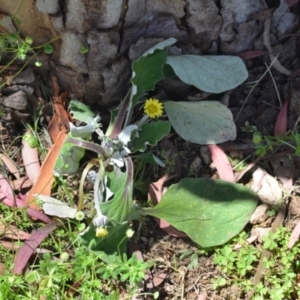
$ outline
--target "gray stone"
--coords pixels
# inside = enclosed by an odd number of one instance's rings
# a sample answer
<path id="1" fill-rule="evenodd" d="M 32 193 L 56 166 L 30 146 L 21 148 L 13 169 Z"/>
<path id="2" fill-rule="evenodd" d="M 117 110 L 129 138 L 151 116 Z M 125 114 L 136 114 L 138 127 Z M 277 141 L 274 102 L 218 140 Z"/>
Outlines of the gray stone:
<path id="1" fill-rule="evenodd" d="M 67 0 L 66 3 L 67 8 L 65 25 L 68 31 L 69 30 L 75 30 L 79 33 L 84 33 L 84 31 L 88 29 L 89 25 L 86 21 L 85 16 L 87 16 L 87 11 L 83 1 L 81 0 Z"/>
<path id="2" fill-rule="evenodd" d="M 256 227 L 251 230 L 251 236 L 258 236 L 258 240 L 261 244 L 262 242 L 262 238 L 263 236 L 267 236 L 269 233 L 271 229 L 271 227 L 263 228 L 265 227 Z"/>
<path id="3" fill-rule="evenodd" d="M 223 8 L 221 9 L 221 13 L 223 17 L 223 19 L 226 15 L 230 14 L 232 17 L 232 22 L 236 22 L 240 24 L 243 23 L 247 22 L 250 15 L 260 12 L 268 7 L 265 1 L 263 0 L 242 1 L 238 0 L 221 0 L 221 4 Z"/>
<path id="4" fill-rule="evenodd" d="M 69 96 L 72 98 L 80 98 L 85 96 L 86 94 L 85 79 L 83 75 L 79 73 L 75 72 L 72 69 L 61 66 L 56 66 L 56 75 L 58 79 L 61 89 L 69 92 Z"/>
<path id="5" fill-rule="evenodd" d="M 262 203 L 272 206 L 275 206 L 279 204 L 279 203 L 282 199 L 282 190 L 277 180 L 266 172 L 266 171 L 260 168 L 257 168 L 253 174 L 253 179 L 255 187 L 253 185 L 252 189 L 256 191 Z"/>
<path id="6" fill-rule="evenodd" d="M 24 91 L 19 91 L 9 96 L 4 98 L 2 103 L 5 107 L 14 109 L 22 111 L 26 109 L 28 104 L 26 94 Z"/>
<path id="7" fill-rule="evenodd" d="M 268 218 L 268 214 L 267 214 L 269 209 L 268 205 L 264 204 L 257 206 L 255 210 L 250 219 L 250 223 L 253 224 L 258 224 L 262 223 Z"/>
<path id="8" fill-rule="evenodd" d="M 280 37 L 292 31 L 298 23 L 299 17 L 294 14 L 294 13 L 290 12 L 290 8 L 285 0 L 281 0 L 279 6 L 275 11 L 272 18 L 271 29 L 272 33 L 277 33 L 277 36 Z"/>
<path id="9" fill-rule="evenodd" d="M 86 38 L 85 40 L 85 35 L 81 34 L 76 34 L 68 32 L 69 33 L 65 33 L 62 37 L 62 42 L 60 52 L 60 63 L 65 66 L 72 68 L 74 70 L 79 73 L 87 74 L 88 72 L 88 68 L 86 60 L 84 54 L 80 53 L 80 49 L 82 45 L 87 45 Z"/>
<path id="10" fill-rule="evenodd" d="M 14 93 L 18 91 L 23 91 L 28 95 L 32 95 L 34 91 L 35 90 L 31 87 L 26 85 L 10 85 L 12 86 L 8 86 L 4 88 L 3 88 L 2 92 L 5 93 L 9 94 Z"/>
<path id="11" fill-rule="evenodd" d="M 86 8 L 88 17 L 87 22 L 92 26 L 90 27 L 95 27 L 99 29 L 108 29 L 118 24 L 121 15 L 123 4 L 123 0 L 103 0 L 99 1 L 86 1 Z"/>
<path id="12" fill-rule="evenodd" d="M 34 74 L 31 68 L 27 68 L 12 79 L 11 83 L 14 84 L 32 84 L 34 82 L 35 78 Z"/>
<path id="13" fill-rule="evenodd" d="M 201 34 L 199 33 L 207 34 L 211 34 L 211 40 L 215 40 L 218 36 L 218 34 L 221 28 L 222 23 L 222 19 L 220 15 L 217 7 L 214 1 L 208 0 L 187 0 L 188 4 L 187 9 L 190 16 L 187 20 L 189 26 L 193 28 L 196 34 Z"/>
<path id="14" fill-rule="evenodd" d="M 39 11 L 40 11 L 45 14 L 53 14 L 57 13 L 59 9 L 59 5 L 58 0 L 36 0 L 36 5 Z"/>
<path id="15" fill-rule="evenodd" d="M 136 42 L 136 44 L 130 46 L 129 51 L 129 57 L 131 61 L 135 60 L 141 56 L 146 51 L 160 42 L 163 41 L 163 38 L 150 38 L 146 39 L 142 37 Z"/>
<path id="16" fill-rule="evenodd" d="M 108 63 L 111 60 L 115 57 L 118 52 L 119 38 L 119 34 L 115 31 L 103 32 L 99 32 L 95 30 L 88 31 L 87 41 L 89 45 L 89 51 L 87 54 L 87 62 L 89 70 L 95 72 L 100 72 Z"/>
<path id="17" fill-rule="evenodd" d="M 146 4 L 145 0 L 128 0 L 128 8 L 126 13 L 124 27 L 126 28 L 130 27 L 139 21 L 146 13 Z"/>
<path id="18" fill-rule="evenodd" d="M 1 32 L 5 32 L 12 33 L 17 31 L 17 30 L 14 25 L 12 21 L 12 18 L 8 15 L 0 14 L 0 30 Z"/>
<path id="19" fill-rule="evenodd" d="M 174 16 L 177 22 L 185 15 L 185 2 L 181 0 L 173 0 L 171 3 L 167 1 L 156 0 L 152 0 L 150 1 L 146 1 L 146 9 L 147 13 L 151 13 L 156 14 L 166 13 L 170 14 Z"/>

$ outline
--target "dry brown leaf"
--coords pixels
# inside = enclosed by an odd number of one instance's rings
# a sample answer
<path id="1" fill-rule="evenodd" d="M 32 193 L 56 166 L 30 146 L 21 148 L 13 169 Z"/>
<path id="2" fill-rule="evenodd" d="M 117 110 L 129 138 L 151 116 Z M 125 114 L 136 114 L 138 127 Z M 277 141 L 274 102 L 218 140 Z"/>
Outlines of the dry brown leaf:
<path id="1" fill-rule="evenodd" d="M 0 263 L 0 275 L 4 275 L 5 273 L 5 264 L 1 262 Z"/>
<path id="2" fill-rule="evenodd" d="M 22 150 L 22 156 L 27 175 L 32 183 L 34 184 L 36 181 L 39 175 L 41 167 L 40 166 L 39 158 L 37 148 L 31 148 L 27 141 L 23 139 L 22 142 L 23 145 Z M 31 134 L 28 132 L 24 133 L 27 134 Z"/>
<path id="3" fill-rule="evenodd" d="M 33 195 L 38 194 L 42 194 L 46 196 L 51 196 L 51 190 L 54 179 L 53 174 L 55 165 L 61 148 L 68 134 L 64 131 L 61 131 L 56 141 L 48 153 L 41 167 L 40 173 L 37 180 L 29 192 L 27 197 L 25 203 L 34 209 L 39 210 L 40 208 L 35 201 L 36 197 Z"/>
<path id="4" fill-rule="evenodd" d="M 32 186 L 32 182 L 30 181 L 28 177 L 24 177 L 17 179 L 13 181 L 10 181 L 9 183 L 13 190 L 19 190 L 23 188 L 30 188 L 28 187 Z"/>
<path id="5" fill-rule="evenodd" d="M 283 66 L 281 64 L 277 58 L 272 53 L 272 49 L 270 41 L 270 33 L 271 19 L 266 19 L 265 22 L 265 30 L 264 28 L 263 38 L 264 44 L 268 50 L 270 54 L 269 53 L 270 57 L 272 66 L 279 72 L 288 76 L 292 76 L 292 72 L 291 72 Z"/>
<path id="6" fill-rule="evenodd" d="M 0 154 L 0 163 L 4 163 L 7 168 L 10 172 L 11 173 L 18 179 L 20 178 L 20 174 L 18 170 L 18 169 L 15 164 L 10 158 L 3 154 Z"/>
<path id="7" fill-rule="evenodd" d="M 16 227 L 12 225 L 9 225 L 9 226 L 1 221 L 0 222 L 0 235 L 2 236 L 16 240 L 23 240 L 28 239 L 30 235 L 22 230 L 21 230 Z"/>
<path id="8" fill-rule="evenodd" d="M 300 235 L 300 221 L 299 221 L 293 230 L 290 237 L 288 245 L 288 248 L 291 249 L 298 240 Z"/>

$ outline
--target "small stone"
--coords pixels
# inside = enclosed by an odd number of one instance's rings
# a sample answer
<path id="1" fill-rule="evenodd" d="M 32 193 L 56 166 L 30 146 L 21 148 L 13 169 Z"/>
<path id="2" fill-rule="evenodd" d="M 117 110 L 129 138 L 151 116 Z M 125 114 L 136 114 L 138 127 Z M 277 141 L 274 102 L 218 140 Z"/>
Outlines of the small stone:
<path id="1" fill-rule="evenodd" d="M 190 171 L 193 172 L 193 173 L 198 172 L 201 167 L 201 158 L 197 156 L 193 161 L 190 166 Z"/>
<path id="2" fill-rule="evenodd" d="M 269 233 L 271 229 L 271 227 L 265 228 L 260 227 L 256 227 L 251 230 L 251 236 L 258 236 L 258 240 L 261 244 L 262 242 L 262 238 L 263 236 L 267 236 Z"/>
<path id="3" fill-rule="evenodd" d="M 19 91 L 23 91 L 27 94 L 29 95 L 33 95 L 34 90 L 31 86 L 23 85 L 14 85 L 3 88 L 2 93 L 5 94 L 9 94 L 14 93 Z"/>
<path id="4" fill-rule="evenodd" d="M 39 11 L 45 14 L 54 14 L 58 12 L 59 8 L 59 1 L 57 0 L 37 0 L 36 3 L 36 5 Z"/>
<path id="5" fill-rule="evenodd" d="M 277 180 L 266 172 L 266 171 L 260 168 L 256 168 L 258 169 L 253 173 L 253 179 L 254 183 L 252 187 L 252 189 L 256 191 L 262 203 L 267 204 L 271 206 L 275 206 L 278 205 L 282 198 L 282 190 Z"/>
<path id="6" fill-rule="evenodd" d="M 267 213 L 269 209 L 268 205 L 264 204 L 258 206 L 257 207 L 252 215 L 250 219 L 250 223 L 253 224 L 259 224 L 264 222 L 268 217 Z"/>
<path id="7" fill-rule="evenodd" d="M 210 152 L 207 146 L 201 146 L 200 149 L 200 154 L 206 165 L 209 165 L 211 161 L 211 157 Z"/>
<path id="8" fill-rule="evenodd" d="M 4 99 L 2 103 L 5 107 L 11 108 L 13 109 L 22 111 L 26 109 L 28 104 L 26 94 L 24 91 L 19 91 L 5 98 Z"/>
<path id="9" fill-rule="evenodd" d="M 27 69 L 23 71 L 14 78 L 12 79 L 11 83 L 14 84 L 32 84 L 34 82 L 35 78 L 35 77 L 31 68 L 27 68 Z"/>

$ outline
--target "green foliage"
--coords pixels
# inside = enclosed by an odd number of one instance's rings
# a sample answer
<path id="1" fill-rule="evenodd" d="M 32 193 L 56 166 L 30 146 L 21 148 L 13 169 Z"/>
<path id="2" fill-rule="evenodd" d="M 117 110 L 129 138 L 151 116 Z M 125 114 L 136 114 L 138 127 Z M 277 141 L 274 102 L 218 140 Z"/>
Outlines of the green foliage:
<path id="1" fill-rule="evenodd" d="M 286 227 L 282 227 L 271 233 L 267 236 L 263 237 L 263 243 L 262 247 L 271 251 L 271 258 L 263 260 L 265 271 L 262 280 L 257 286 L 256 292 L 252 299 L 257 300 L 269 299 L 274 300 L 291 299 L 295 299 L 299 298 L 300 294 L 296 279 L 299 272 L 299 267 L 300 251 L 298 243 L 291 250 L 287 247 L 290 236 L 290 232 Z M 236 284 L 240 288 L 242 293 L 246 293 L 253 288 L 253 282 L 250 280 L 245 280 L 245 278 L 253 278 L 261 256 L 262 248 L 258 246 L 256 247 L 246 242 L 245 240 L 247 236 L 245 233 L 241 233 L 239 237 L 234 239 L 233 241 L 215 250 L 214 259 L 214 264 L 218 265 L 226 276 L 213 280 L 213 285 L 216 290 L 226 285 Z M 241 244 L 241 249 L 236 251 L 232 247 L 237 243 Z"/>
<path id="2" fill-rule="evenodd" d="M 20 33 L 21 32 L 17 31 L 12 33 L 0 33 L 0 62 L 4 57 L 10 61 L 4 66 L 6 67 L 1 68 L 0 75 L 11 65 L 16 62 L 17 58 L 18 59 L 25 61 L 29 55 L 29 58 L 22 67 L 14 76 L 16 76 L 24 69 L 27 64 L 32 58 L 36 58 L 35 66 L 39 67 L 42 65 L 38 58 L 38 54 L 43 52 L 49 55 L 53 53 L 53 47 L 51 43 L 60 37 L 54 39 L 43 45 L 33 47 L 33 42 L 34 42 L 33 38 L 28 36 L 24 40 L 20 37 Z M 16 19 L 14 16 L 12 19 Z M 12 53 L 13 57 L 10 57 Z"/>
<path id="3" fill-rule="evenodd" d="M 219 245 L 226 242 L 241 231 L 247 223 L 257 204 L 258 198 L 257 194 L 252 191 L 248 188 L 241 185 L 227 182 L 220 180 L 214 180 L 202 178 L 195 179 L 191 178 L 185 178 L 177 184 L 172 185 L 162 197 L 161 202 L 153 208 L 145 208 L 144 212 L 149 215 L 163 219 L 167 221 L 178 229 L 184 232 L 195 242 L 203 247 L 209 247 Z"/>
<path id="4" fill-rule="evenodd" d="M 165 103 L 165 108 L 170 121 L 176 132 L 186 141 L 198 144 L 215 144 L 230 140 L 234 140 L 236 137 L 236 128 L 230 110 L 219 102 L 215 101 L 187 102 L 179 102 L 169 101 Z"/>
<path id="5" fill-rule="evenodd" d="M 295 155 L 299 156 L 300 154 L 300 133 L 297 131 L 293 131 L 290 133 L 284 136 L 270 136 L 262 135 L 260 132 L 256 131 L 253 134 L 253 140 L 256 145 L 256 150 L 255 154 L 259 156 L 264 156 L 274 151 L 280 146 L 286 145 L 288 147 L 294 150 L 295 151 Z M 260 140 L 257 139 L 258 135 L 260 138 Z"/>
<path id="6" fill-rule="evenodd" d="M 235 88 L 247 79 L 248 73 L 242 59 L 236 56 L 211 56 L 189 55 L 176 55 L 174 56 L 168 56 L 167 62 L 172 68 L 177 76 L 184 82 L 192 85 L 203 91 L 211 93 L 220 93 Z"/>

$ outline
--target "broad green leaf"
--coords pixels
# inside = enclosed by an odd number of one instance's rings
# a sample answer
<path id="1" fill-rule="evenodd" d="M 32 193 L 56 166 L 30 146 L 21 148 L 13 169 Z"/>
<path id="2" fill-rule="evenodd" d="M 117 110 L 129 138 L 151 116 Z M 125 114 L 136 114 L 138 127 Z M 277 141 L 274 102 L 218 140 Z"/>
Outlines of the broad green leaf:
<path id="1" fill-rule="evenodd" d="M 214 180 L 202 178 L 185 178 L 177 184 L 172 185 L 162 197 L 161 202 L 153 208 L 144 208 L 144 213 L 165 220 L 178 229 L 186 233 L 191 239 L 202 247 L 210 247 L 220 245 L 225 243 L 240 232 L 248 222 L 252 213 L 255 209 L 258 201 L 258 195 L 245 186 L 220 180 Z"/>
<path id="2" fill-rule="evenodd" d="M 115 167 L 114 173 L 108 173 L 108 186 L 114 194 L 112 200 L 100 204 L 102 213 L 109 218 L 108 235 L 97 239 L 94 226 L 91 224 L 86 232 L 82 236 L 85 245 L 89 245 L 92 241 L 94 244 L 92 248 L 95 251 L 104 251 L 107 253 L 113 253 L 118 251 L 119 244 L 123 239 L 129 226 L 129 221 L 135 219 L 139 219 L 142 212 L 133 202 L 132 196 L 133 180 L 133 167 L 131 159 L 127 157 L 125 158 L 126 166 L 126 171 L 122 172 Z M 127 240 L 124 240 L 121 245 L 121 252 L 124 252 L 126 248 Z"/>
<path id="3" fill-rule="evenodd" d="M 235 88 L 247 79 L 248 73 L 242 59 L 236 56 L 209 56 L 187 55 L 181 55 L 177 56 L 167 56 L 167 64 L 171 65 L 171 66 L 178 77 L 184 82 L 194 86 L 203 91 L 211 93 L 220 93 Z"/>
<path id="4" fill-rule="evenodd" d="M 59 173 L 60 174 L 75 174 L 77 171 L 79 167 L 79 163 L 80 161 L 83 157 L 85 153 L 85 149 L 82 148 L 77 146 L 74 146 L 74 144 L 65 142 L 61 149 L 59 154 L 58 159 L 55 165 L 55 172 Z"/>
<path id="5" fill-rule="evenodd" d="M 152 165 L 158 165 L 162 167 L 165 167 L 165 164 L 157 157 L 154 154 L 150 153 L 141 153 L 139 154 L 131 155 L 132 158 L 140 159 L 141 160 Z"/>
<path id="6" fill-rule="evenodd" d="M 116 223 L 112 223 L 108 229 L 108 235 L 104 237 L 100 238 L 96 237 L 96 233 L 93 223 L 87 229 L 81 236 L 81 240 L 83 244 L 88 247 L 95 252 L 99 251 L 103 251 L 107 254 L 112 254 L 118 252 L 118 245 L 121 253 L 126 252 L 127 240 L 126 238 L 120 245 L 121 240 L 126 236 L 126 231 L 130 228 L 129 223 L 120 224 Z"/>
<path id="7" fill-rule="evenodd" d="M 93 122 L 95 115 L 96 114 L 92 112 L 89 107 L 84 104 L 83 103 L 76 100 L 71 100 L 70 104 L 69 105 L 69 110 L 72 115 L 73 113 L 73 118 L 80 121 L 85 123 L 88 124 L 91 122 Z"/>
<path id="8" fill-rule="evenodd" d="M 118 168 L 115 168 L 115 175 L 110 175 L 114 182 L 108 186 L 114 194 L 112 200 L 105 202 L 100 205 L 102 213 L 108 217 L 110 221 L 113 221 L 118 223 L 127 222 L 135 218 L 138 211 L 136 207 L 133 202 L 132 196 L 133 182 L 133 169 L 132 162 L 130 158 L 126 158 L 126 171 L 124 175 Z M 120 180 L 120 184 L 114 181 Z"/>
<path id="9" fill-rule="evenodd" d="M 157 122 L 153 122 L 144 124 L 138 132 L 139 136 L 134 138 L 131 142 L 129 147 L 132 152 L 141 151 L 143 151 L 142 152 L 146 150 L 146 146 L 149 145 L 155 146 L 160 140 L 168 134 L 169 134 L 171 127 L 171 125 L 169 121 L 155 121 Z"/>
<path id="10" fill-rule="evenodd" d="M 177 133 L 184 139 L 189 142 L 200 144 L 216 144 L 235 139 L 236 137 L 236 127 L 230 110 L 224 105 L 217 101 L 184 102 L 169 101 L 164 103 L 167 114 L 172 125 Z"/>
<path id="11" fill-rule="evenodd" d="M 136 105 L 140 97 L 144 95 L 146 91 L 153 90 L 157 82 L 164 78 L 164 74 L 163 70 L 167 59 L 167 47 L 175 43 L 177 39 L 171 38 L 166 40 L 159 43 L 147 51 L 135 61 L 134 61 L 132 66 L 133 72 L 131 81 L 133 86 L 131 94 L 132 108 Z"/>

